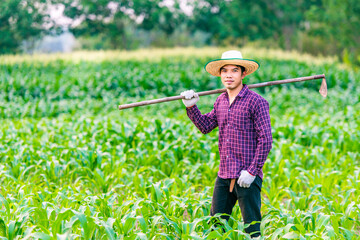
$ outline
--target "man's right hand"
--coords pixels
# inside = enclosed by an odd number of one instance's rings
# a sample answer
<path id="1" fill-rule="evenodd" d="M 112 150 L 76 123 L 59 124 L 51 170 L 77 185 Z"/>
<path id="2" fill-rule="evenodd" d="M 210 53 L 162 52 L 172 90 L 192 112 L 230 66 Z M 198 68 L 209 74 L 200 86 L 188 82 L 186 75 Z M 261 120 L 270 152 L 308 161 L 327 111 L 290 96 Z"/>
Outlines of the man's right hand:
<path id="1" fill-rule="evenodd" d="M 185 99 L 182 99 L 182 100 L 184 104 L 187 108 L 191 107 L 195 105 L 199 99 L 199 97 L 197 93 L 196 93 L 192 90 L 187 90 L 189 91 L 185 91 L 180 94 L 180 95 L 185 97 Z"/>

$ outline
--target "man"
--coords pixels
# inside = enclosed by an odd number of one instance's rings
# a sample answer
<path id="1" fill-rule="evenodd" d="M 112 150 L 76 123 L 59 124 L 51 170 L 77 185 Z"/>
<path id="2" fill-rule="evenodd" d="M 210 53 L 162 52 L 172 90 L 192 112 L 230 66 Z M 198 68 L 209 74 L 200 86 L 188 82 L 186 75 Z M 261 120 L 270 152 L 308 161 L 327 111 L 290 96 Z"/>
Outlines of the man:
<path id="1" fill-rule="evenodd" d="M 220 76 L 223 84 L 227 90 L 216 99 L 213 110 L 209 113 L 202 115 L 196 104 L 200 97 L 193 90 L 185 91 L 180 94 L 186 98 L 182 100 L 186 107 L 188 117 L 204 135 L 219 127 L 219 142 L 220 164 L 217 178 L 215 182 L 211 208 L 211 216 L 220 213 L 228 214 L 221 217 L 228 220 L 236 201 L 239 203 L 244 223 L 249 226 L 244 229 L 253 237 L 260 237 L 261 205 L 260 193 L 262 185 L 263 173 L 262 168 L 272 146 L 272 137 L 268 102 L 258 94 L 250 90 L 242 81 L 245 77 L 258 69 L 259 65 L 256 61 L 242 58 L 242 54 L 238 51 L 232 50 L 223 53 L 221 58 L 208 62 L 205 67 L 206 71 L 215 76 Z"/>

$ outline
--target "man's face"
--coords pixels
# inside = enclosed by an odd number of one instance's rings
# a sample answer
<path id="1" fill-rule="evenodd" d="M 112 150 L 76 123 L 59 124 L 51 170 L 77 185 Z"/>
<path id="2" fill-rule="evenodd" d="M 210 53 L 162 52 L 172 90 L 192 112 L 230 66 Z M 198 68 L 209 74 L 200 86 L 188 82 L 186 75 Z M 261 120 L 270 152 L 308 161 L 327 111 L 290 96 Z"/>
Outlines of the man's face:
<path id="1" fill-rule="evenodd" d="M 225 65 L 225 66 L 221 68 L 220 73 L 221 79 L 223 84 L 227 89 L 232 90 L 233 90 L 241 86 L 242 84 L 242 79 L 245 77 L 246 73 L 246 72 L 241 73 L 241 69 L 239 66 L 233 65 Z"/>

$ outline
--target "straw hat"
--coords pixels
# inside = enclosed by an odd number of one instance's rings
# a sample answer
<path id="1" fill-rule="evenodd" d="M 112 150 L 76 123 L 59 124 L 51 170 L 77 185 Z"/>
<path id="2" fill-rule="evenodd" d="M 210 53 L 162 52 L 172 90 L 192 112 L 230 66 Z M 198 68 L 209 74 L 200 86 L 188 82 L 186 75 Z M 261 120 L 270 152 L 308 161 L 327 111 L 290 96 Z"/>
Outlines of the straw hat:
<path id="1" fill-rule="evenodd" d="M 220 76 L 220 70 L 223 66 L 228 65 L 238 65 L 243 66 L 246 70 L 247 75 L 248 75 L 256 71 L 260 66 L 260 64 L 254 60 L 248 59 L 243 59 L 242 55 L 240 51 L 232 50 L 228 51 L 227 51 L 222 54 L 221 59 L 216 59 L 209 62 L 205 65 L 205 70 L 209 73 L 214 76 Z"/>

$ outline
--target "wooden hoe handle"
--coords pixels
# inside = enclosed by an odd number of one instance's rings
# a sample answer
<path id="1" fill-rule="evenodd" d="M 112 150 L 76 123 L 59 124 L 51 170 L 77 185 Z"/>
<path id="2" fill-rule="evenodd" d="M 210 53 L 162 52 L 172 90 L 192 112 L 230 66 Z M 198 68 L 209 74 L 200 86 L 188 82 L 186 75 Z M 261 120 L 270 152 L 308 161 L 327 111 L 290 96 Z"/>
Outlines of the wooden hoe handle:
<path id="1" fill-rule="evenodd" d="M 295 78 L 291 79 L 279 80 L 267 82 L 248 85 L 248 88 L 256 88 L 268 86 L 284 84 L 289 83 L 305 81 L 319 79 L 323 79 L 322 88 L 321 86 L 320 92 L 325 98 L 326 94 L 323 94 L 324 90 L 324 81 L 325 83 L 325 90 L 326 88 L 325 76 L 326 75 L 322 74 L 320 75 L 316 75 L 304 77 Z M 179 95 L 177 96 L 167 97 L 163 98 L 144 101 L 133 103 L 121 105 L 119 105 L 119 110 L 136 107 L 165 102 L 173 101 L 177 100 L 184 99 L 184 96 Z M 223 93 L 227 90 L 225 89 L 215 89 L 217 90 L 212 90 L 208 91 L 198 92 L 199 97 L 200 96 Z"/>

